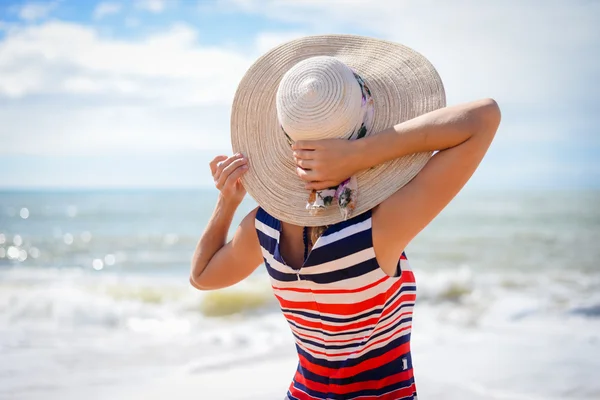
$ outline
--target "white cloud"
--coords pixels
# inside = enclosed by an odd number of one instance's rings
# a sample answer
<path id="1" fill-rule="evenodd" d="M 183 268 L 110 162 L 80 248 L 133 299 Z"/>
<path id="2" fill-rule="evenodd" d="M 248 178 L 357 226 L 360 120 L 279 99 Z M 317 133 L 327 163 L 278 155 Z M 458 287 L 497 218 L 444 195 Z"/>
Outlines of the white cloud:
<path id="1" fill-rule="evenodd" d="M 122 9 L 122 5 L 119 3 L 106 2 L 102 2 L 96 5 L 94 10 L 93 15 L 95 19 L 101 19 L 106 16 L 111 15 L 118 14 Z"/>
<path id="2" fill-rule="evenodd" d="M 170 108 L 157 105 L 78 105 L 74 103 L 62 104 L 31 105 L 27 107 L 16 107 L 0 108 L 0 120 L 4 123 L 0 134 L 0 154 L 17 154 L 67 156 L 126 154 L 176 153 L 181 151 L 220 150 L 229 148 L 229 107 L 224 105 L 184 107 L 176 107 Z"/>
<path id="3" fill-rule="evenodd" d="M 127 17 L 125 20 L 125 26 L 129 28 L 136 28 L 136 27 L 140 26 L 140 21 L 138 18 L 132 17 Z"/>
<path id="4" fill-rule="evenodd" d="M 67 22 L 49 22 L 38 25 L 12 29 L 0 43 L 0 106 L 0 154 L 107 154 L 121 152 L 179 151 L 185 149 L 225 149 L 229 147 L 229 109 L 237 84 L 258 53 L 253 45 L 243 51 L 198 44 L 196 30 L 184 24 L 174 25 L 168 30 L 139 39 L 127 40 L 104 37 L 91 27 Z"/>
<path id="5" fill-rule="evenodd" d="M 196 42 L 197 33 L 193 28 L 179 24 L 161 33 L 136 40 L 124 40 L 103 37 L 91 27 L 66 22 L 48 22 L 43 24 L 12 29 L 0 44 L 0 94 L 9 106 L 0 109 L 0 120 L 4 121 L 0 133 L 1 153 L 6 154 L 50 154 L 54 155 L 85 154 L 108 154 L 116 152 L 148 153 L 154 151 L 174 152 L 193 149 L 227 149 L 229 145 L 229 108 L 237 83 L 247 68 L 260 52 L 297 34 L 271 32 L 257 36 L 256 44 L 244 52 L 212 46 L 201 46 Z M 36 97 L 41 103 L 26 104 Z"/>
<path id="6" fill-rule="evenodd" d="M 257 48 L 258 52 L 262 54 L 279 45 L 292 40 L 302 37 L 306 35 L 306 33 L 295 31 L 291 32 L 265 32 L 258 34 L 256 40 Z"/>
<path id="7" fill-rule="evenodd" d="M 52 2 L 36 2 L 26 3 L 18 9 L 18 14 L 20 18 L 26 21 L 34 21 L 45 18 L 58 6 L 58 1 L 54 1 Z"/>
<path id="8" fill-rule="evenodd" d="M 503 103 L 532 107 L 538 104 L 551 104 L 579 100 L 587 91 L 591 75 L 600 70 L 600 57 L 593 56 L 600 46 L 598 27 L 600 23 L 600 3 L 581 0 L 568 2 L 558 0 L 546 1 L 528 1 L 512 0 L 500 2 L 484 2 L 476 0 L 437 1 L 433 0 L 372 2 L 355 0 L 225 0 L 222 6 L 252 13 L 258 13 L 278 20 L 303 24 L 321 32 L 363 32 L 405 44 L 421 52 L 433 62 L 444 80 L 449 100 L 455 102 L 485 96 L 494 96 Z"/>
<path id="9" fill-rule="evenodd" d="M 60 22 L 50 22 L 42 25 L 26 27 L 9 33 L 0 46 L 0 95 L 17 98 L 33 94 L 89 94 L 122 95 L 135 100 L 144 99 L 172 105 L 228 103 L 231 99 L 239 78 L 250 64 L 251 59 L 235 51 L 213 47 L 201 47 L 196 42 L 197 31 L 187 25 L 176 25 L 166 31 L 138 41 L 128 41 L 102 37 L 92 28 L 76 24 Z"/>
<path id="10" fill-rule="evenodd" d="M 149 11 L 153 13 L 159 13 L 163 11 L 166 7 L 166 0 L 136 0 L 136 8 L 137 8 Z"/>

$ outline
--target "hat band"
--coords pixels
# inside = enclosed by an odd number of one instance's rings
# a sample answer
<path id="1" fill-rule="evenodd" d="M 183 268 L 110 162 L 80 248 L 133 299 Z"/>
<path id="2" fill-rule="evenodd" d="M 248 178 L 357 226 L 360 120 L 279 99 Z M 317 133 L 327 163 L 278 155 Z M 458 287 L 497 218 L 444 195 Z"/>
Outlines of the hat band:
<path id="1" fill-rule="evenodd" d="M 353 176 L 338 185 L 333 187 L 321 190 L 312 190 L 307 201 L 306 208 L 311 215 L 315 215 L 336 202 L 344 221 L 351 216 L 356 206 L 358 191 L 357 178 Z M 364 138 L 372 126 L 374 111 L 374 102 L 370 90 L 360 75 L 353 71 L 353 73 L 361 89 L 362 97 L 361 111 L 363 112 L 363 121 L 359 127 L 349 134 L 346 140 L 354 140 Z M 291 146 L 294 142 L 281 126 L 281 128 Z"/>

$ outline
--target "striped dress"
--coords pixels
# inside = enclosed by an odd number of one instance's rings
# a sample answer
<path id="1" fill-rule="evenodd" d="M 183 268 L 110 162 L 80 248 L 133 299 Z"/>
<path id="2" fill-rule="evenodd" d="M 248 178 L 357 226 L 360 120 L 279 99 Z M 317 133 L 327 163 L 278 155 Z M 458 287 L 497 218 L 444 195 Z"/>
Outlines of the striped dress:
<path id="1" fill-rule="evenodd" d="M 372 223 L 370 211 L 329 227 L 317 241 L 300 270 L 287 266 L 278 249 L 282 223 L 260 208 L 257 212 L 255 224 L 266 268 L 269 273 L 273 290 L 295 338 L 299 361 L 296 372 L 287 394 L 287 399 L 353 399 L 368 400 L 417 399 L 413 375 L 410 341 L 413 308 L 417 292 L 414 277 L 404 253 L 400 258 L 396 277 L 389 277 L 379 266 L 376 260 L 372 242 Z"/>

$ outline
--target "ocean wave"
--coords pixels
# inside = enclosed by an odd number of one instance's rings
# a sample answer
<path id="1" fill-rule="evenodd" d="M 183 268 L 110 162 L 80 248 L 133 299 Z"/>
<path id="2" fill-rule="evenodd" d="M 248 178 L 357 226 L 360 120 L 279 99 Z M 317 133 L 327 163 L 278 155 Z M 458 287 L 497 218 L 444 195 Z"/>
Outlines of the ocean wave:
<path id="1" fill-rule="evenodd" d="M 600 304 L 597 304 L 588 306 L 581 307 L 577 307 L 570 310 L 570 313 L 576 315 L 593 318 L 600 318 Z"/>
<path id="2" fill-rule="evenodd" d="M 75 268 L 56 269 L 46 268 L 14 268 L 0 271 L 0 324 L 5 326 L 21 324 L 52 329 L 86 326 L 108 329 L 160 330 L 158 325 L 165 326 L 179 320 L 189 320 L 193 325 L 236 316 L 248 318 L 258 314 L 277 312 L 277 304 L 265 275 L 256 275 L 232 287 L 216 291 L 202 292 L 190 287 L 185 274 L 157 275 L 95 273 Z M 415 270 L 417 281 L 417 307 L 431 306 L 439 310 L 444 317 L 473 322 L 485 315 L 493 315 L 504 320 L 522 320 L 540 313 L 564 314 L 596 319 L 600 314 L 600 279 L 598 275 L 547 273 L 542 275 L 533 273 L 501 274 L 479 273 L 465 265 L 459 268 L 434 271 Z"/>
<path id="3" fill-rule="evenodd" d="M 208 292 L 202 297 L 202 301 L 198 305 L 198 310 L 204 315 L 210 317 L 222 317 L 242 313 L 246 314 L 255 312 L 275 305 L 274 297 L 269 287 L 264 287 L 260 284 L 255 287 L 250 287 L 230 289 Z"/>

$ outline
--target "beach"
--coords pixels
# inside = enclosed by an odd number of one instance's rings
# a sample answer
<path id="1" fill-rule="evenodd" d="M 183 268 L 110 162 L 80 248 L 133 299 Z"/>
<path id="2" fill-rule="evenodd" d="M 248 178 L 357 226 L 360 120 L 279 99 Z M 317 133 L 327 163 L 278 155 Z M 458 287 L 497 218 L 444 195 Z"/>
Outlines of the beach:
<path id="1" fill-rule="evenodd" d="M 189 261 L 195 245 L 211 213 L 216 193 L 212 190 L 107 191 L 3 191 L 0 198 L 0 399 L 15 399 L 283 399 L 297 364 L 291 332 L 279 311 L 263 267 L 258 269 L 246 282 L 218 292 L 198 292 L 188 283 Z M 600 269 L 597 260 L 600 255 L 600 191 L 517 191 L 497 193 L 466 192 L 461 194 L 406 250 L 417 280 L 418 294 L 415 310 L 412 345 L 416 384 L 420 399 L 572 399 L 600 399 Z M 242 205 L 234 224 L 256 205 L 249 198 Z"/>

